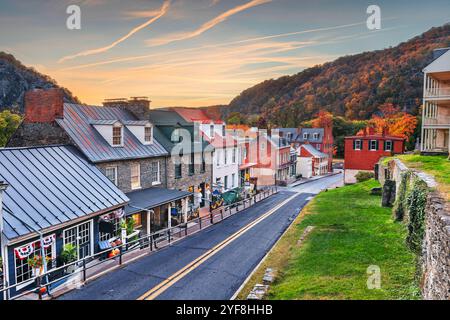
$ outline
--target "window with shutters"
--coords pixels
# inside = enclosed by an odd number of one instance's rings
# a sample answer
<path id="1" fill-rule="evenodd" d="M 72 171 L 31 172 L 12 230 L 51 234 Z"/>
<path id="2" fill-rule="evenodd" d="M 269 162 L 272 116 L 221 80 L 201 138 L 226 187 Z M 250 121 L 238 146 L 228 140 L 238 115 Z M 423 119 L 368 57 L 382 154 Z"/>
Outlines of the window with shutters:
<path id="1" fill-rule="evenodd" d="M 370 140 L 369 145 L 369 149 L 370 151 L 374 151 L 378 150 L 378 141 L 376 140 Z"/>
<path id="2" fill-rule="evenodd" d="M 385 140 L 385 151 L 392 151 L 393 149 L 393 144 L 391 140 L 387 140 L 386 142 Z"/>
<path id="3" fill-rule="evenodd" d="M 355 140 L 354 143 L 354 150 L 362 150 L 362 140 Z"/>

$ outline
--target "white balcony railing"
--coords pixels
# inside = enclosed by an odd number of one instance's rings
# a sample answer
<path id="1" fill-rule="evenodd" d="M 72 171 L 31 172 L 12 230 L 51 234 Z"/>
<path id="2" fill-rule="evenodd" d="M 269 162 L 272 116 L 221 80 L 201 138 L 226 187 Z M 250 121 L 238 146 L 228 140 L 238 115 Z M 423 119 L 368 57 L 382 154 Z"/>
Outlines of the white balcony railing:
<path id="1" fill-rule="evenodd" d="M 431 118 L 425 117 L 424 120 L 424 124 L 426 125 L 445 126 L 450 126 L 450 116 L 439 116 L 436 118 Z"/>
<path id="2" fill-rule="evenodd" d="M 424 93 L 425 98 L 450 98 L 450 86 L 446 86 L 444 87 L 437 88 L 431 89 L 433 88 L 427 88 L 425 91 L 425 95 Z"/>

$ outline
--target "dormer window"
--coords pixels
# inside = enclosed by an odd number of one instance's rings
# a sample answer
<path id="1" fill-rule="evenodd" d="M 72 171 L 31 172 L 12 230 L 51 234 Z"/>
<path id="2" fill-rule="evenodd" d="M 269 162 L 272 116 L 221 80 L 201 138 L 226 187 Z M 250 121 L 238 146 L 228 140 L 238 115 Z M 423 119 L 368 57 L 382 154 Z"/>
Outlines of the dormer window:
<path id="1" fill-rule="evenodd" d="M 174 142 L 180 142 L 180 129 L 175 129 L 172 134 L 171 139 L 172 137 L 171 141 Z"/>
<path id="2" fill-rule="evenodd" d="M 112 129 L 112 145 L 115 146 L 122 146 L 123 144 L 123 128 L 121 124 L 115 124 Z"/>
<path id="3" fill-rule="evenodd" d="M 153 130 L 152 126 L 149 125 L 145 127 L 144 138 L 145 143 L 151 143 L 153 139 Z"/>
<path id="4" fill-rule="evenodd" d="M 319 139 L 319 134 L 318 133 L 314 133 L 314 139 L 317 140 Z"/>
<path id="5" fill-rule="evenodd" d="M 304 140 L 307 140 L 309 137 L 309 133 L 304 133 L 303 136 Z"/>

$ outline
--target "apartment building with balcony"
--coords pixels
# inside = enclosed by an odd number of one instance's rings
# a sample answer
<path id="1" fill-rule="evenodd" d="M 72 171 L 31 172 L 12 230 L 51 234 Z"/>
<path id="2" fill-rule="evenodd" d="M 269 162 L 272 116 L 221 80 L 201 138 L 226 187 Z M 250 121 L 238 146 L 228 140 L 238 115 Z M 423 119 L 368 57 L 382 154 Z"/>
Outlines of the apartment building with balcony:
<path id="1" fill-rule="evenodd" d="M 450 48 L 436 49 L 434 53 L 435 60 L 424 69 L 424 86 L 421 143 L 421 152 L 425 154 L 448 154 L 450 151 L 450 58 Z"/>

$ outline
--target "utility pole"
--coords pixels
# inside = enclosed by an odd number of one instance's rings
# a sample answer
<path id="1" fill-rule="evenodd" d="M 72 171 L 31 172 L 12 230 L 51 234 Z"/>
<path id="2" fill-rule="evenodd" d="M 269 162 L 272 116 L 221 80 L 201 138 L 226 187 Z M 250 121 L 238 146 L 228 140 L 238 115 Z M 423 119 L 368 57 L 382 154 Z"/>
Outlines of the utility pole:
<path id="1" fill-rule="evenodd" d="M 1 250 L 0 251 L 0 255 L 2 258 L 3 285 L 5 289 L 8 285 L 8 260 L 7 241 L 6 237 L 4 233 L 4 228 L 3 205 L 3 192 L 8 188 L 8 184 L 3 181 L 0 181 L 0 246 Z M 7 295 L 8 289 L 3 292 L 4 297 L 4 301 L 8 299 L 8 293 Z"/>

